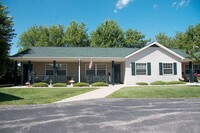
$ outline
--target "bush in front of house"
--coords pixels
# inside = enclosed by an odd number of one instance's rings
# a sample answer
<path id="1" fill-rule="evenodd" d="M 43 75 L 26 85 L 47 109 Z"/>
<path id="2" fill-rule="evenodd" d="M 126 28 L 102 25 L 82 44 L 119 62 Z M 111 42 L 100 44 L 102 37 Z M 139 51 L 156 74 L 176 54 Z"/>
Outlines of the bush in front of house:
<path id="1" fill-rule="evenodd" d="M 156 82 L 152 82 L 151 85 L 166 85 L 166 82 L 162 81 L 154 81 Z"/>
<path id="2" fill-rule="evenodd" d="M 109 86 L 108 83 L 102 82 L 96 82 L 92 84 L 90 85 L 92 86 Z"/>
<path id="3" fill-rule="evenodd" d="M 148 83 L 144 82 L 138 82 L 135 84 L 140 85 L 148 85 Z"/>
<path id="4" fill-rule="evenodd" d="M 52 85 L 54 86 L 52 87 L 66 87 L 66 83 L 56 83 Z"/>
<path id="5" fill-rule="evenodd" d="M 154 81 L 156 82 L 152 82 L 151 85 L 169 85 L 182 84 L 186 84 L 186 82 L 180 81 L 171 81 L 167 82 L 161 81 Z"/>
<path id="6" fill-rule="evenodd" d="M 44 82 L 37 82 L 39 83 L 35 83 L 31 86 L 34 87 L 48 87 L 48 84 Z"/>
<path id="7" fill-rule="evenodd" d="M 178 84 L 186 84 L 186 82 L 178 81 L 169 81 L 171 82 L 167 82 L 165 83 L 169 85 Z"/>
<path id="8" fill-rule="evenodd" d="M 76 83 L 72 86 L 75 87 L 87 87 L 91 86 L 87 83 L 83 82 L 80 82 Z"/>

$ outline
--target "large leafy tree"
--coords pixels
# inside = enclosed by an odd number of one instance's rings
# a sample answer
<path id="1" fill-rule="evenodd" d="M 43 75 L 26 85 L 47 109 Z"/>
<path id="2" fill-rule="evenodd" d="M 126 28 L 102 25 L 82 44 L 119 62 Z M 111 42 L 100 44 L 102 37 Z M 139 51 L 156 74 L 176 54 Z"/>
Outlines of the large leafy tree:
<path id="1" fill-rule="evenodd" d="M 110 21 L 111 20 L 106 20 L 106 21 L 99 26 L 98 26 L 96 30 L 91 33 L 91 46 L 94 47 L 124 47 L 124 35 L 122 29 L 118 26 L 117 22 L 112 20 Z"/>
<path id="2" fill-rule="evenodd" d="M 53 25 L 49 27 L 41 26 L 34 26 L 30 27 L 27 31 L 24 32 L 20 35 L 18 45 L 21 49 L 22 50 L 30 47 L 45 46 L 64 46 L 64 36 L 65 32 L 64 30 L 64 26 L 60 25 L 57 26 Z"/>
<path id="3" fill-rule="evenodd" d="M 183 32 L 177 32 L 174 38 L 173 37 L 174 41 L 174 44 L 175 48 L 184 49 L 186 46 L 185 42 L 186 40 L 185 41 L 186 37 L 186 34 Z"/>
<path id="4" fill-rule="evenodd" d="M 9 8 L 5 6 L 1 3 L 3 2 L 0 2 L 0 77 L 4 76 L 6 72 L 8 67 L 7 64 L 8 64 L 7 62 L 9 61 L 8 56 L 11 45 L 11 39 L 15 36 L 13 26 L 13 17 L 8 16 L 9 12 L 7 9 Z"/>
<path id="5" fill-rule="evenodd" d="M 60 46 L 64 46 L 65 45 L 64 42 L 64 34 L 65 36 L 64 26 L 60 25 L 57 26 L 53 25 L 49 28 L 48 37 L 49 35 L 49 41 L 48 39 L 49 43 L 48 46 L 58 46 L 56 47 Z"/>
<path id="6" fill-rule="evenodd" d="M 76 47 L 84 47 L 89 46 L 89 38 L 88 36 L 86 27 L 84 23 L 83 22 L 79 24 L 75 21 L 71 21 L 70 24 L 70 26 L 68 26 L 65 34 L 64 40 L 67 46 Z"/>
<path id="7" fill-rule="evenodd" d="M 173 38 L 167 36 L 164 32 L 160 32 L 157 36 L 156 34 L 156 38 L 157 42 L 158 42 L 163 45 L 169 48 L 175 48 L 176 46 L 175 47 Z"/>
<path id="8" fill-rule="evenodd" d="M 144 47 L 150 40 L 151 39 L 145 40 L 145 35 L 140 32 L 136 30 L 131 29 L 127 29 L 129 30 L 126 30 L 125 35 L 125 47 L 129 47 L 129 48 L 133 47 L 138 48 Z"/>
<path id="9" fill-rule="evenodd" d="M 185 48 L 185 50 L 189 55 L 191 59 L 195 62 L 200 62 L 200 24 L 198 24 L 194 26 L 191 26 L 186 30 L 185 35 L 185 40 L 184 38 L 183 42 L 185 45 L 184 50 Z"/>

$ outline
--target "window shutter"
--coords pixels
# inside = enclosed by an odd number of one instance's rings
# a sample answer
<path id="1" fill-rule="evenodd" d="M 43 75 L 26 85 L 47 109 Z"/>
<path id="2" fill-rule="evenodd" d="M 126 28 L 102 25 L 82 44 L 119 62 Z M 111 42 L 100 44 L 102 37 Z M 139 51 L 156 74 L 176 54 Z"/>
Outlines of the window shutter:
<path id="1" fill-rule="evenodd" d="M 151 75 L 151 63 L 149 62 L 148 61 L 147 66 L 148 75 Z"/>
<path id="2" fill-rule="evenodd" d="M 177 63 L 173 63 L 174 71 L 174 75 L 177 75 Z"/>
<path id="3" fill-rule="evenodd" d="M 131 63 L 132 69 L 132 75 L 135 75 L 135 62 L 133 62 Z"/>
<path id="4" fill-rule="evenodd" d="M 159 62 L 159 75 L 163 75 L 163 68 L 161 67 L 163 67 L 161 62 L 160 64 Z"/>

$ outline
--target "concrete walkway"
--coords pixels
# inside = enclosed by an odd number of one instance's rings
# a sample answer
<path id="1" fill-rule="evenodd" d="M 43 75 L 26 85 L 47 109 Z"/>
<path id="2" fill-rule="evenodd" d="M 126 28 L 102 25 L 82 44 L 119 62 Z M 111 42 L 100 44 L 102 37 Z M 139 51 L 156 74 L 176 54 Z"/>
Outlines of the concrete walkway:
<path id="1" fill-rule="evenodd" d="M 60 101 L 54 102 L 57 103 L 67 102 L 76 101 L 87 100 L 94 99 L 105 98 L 107 96 L 120 89 L 125 86 L 123 85 L 113 85 L 115 86 L 110 85 L 109 87 L 103 87 L 99 89 L 92 91 L 79 95 L 65 99 L 64 99 Z"/>

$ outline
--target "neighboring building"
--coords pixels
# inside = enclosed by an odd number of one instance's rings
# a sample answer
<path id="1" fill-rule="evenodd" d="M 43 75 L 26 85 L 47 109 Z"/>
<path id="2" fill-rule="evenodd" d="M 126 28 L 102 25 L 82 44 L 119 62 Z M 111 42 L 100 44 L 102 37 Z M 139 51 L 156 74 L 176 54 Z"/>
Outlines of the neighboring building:
<path id="1" fill-rule="evenodd" d="M 51 80 L 54 82 L 66 82 L 72 78 L 77 82 L 87 82 L 89 83 L 94 82 L 101 81 L 114 84 L 116 83 L 120 83 L 128 85 L 132 85 L 138 82 L 146 82 L 148 83 L 160 80 L 165 81 L 178 81 L 182 76 L 182 72 L 186 73 L 189 78 L 190 76 L 190 81 L 193 81 L 193 67 L 191 61 L 187 59 L 187 55 L 183 52 L 179 50 L 175 49 L 169 49 L 160 44 L 156 42 L 154 42 L 140 49 L 136 48 L 104 48 L 82 47 L 33 47 L 10 57 L 11 59 L 15 60 L 15 67 L 16 71 L 18 62 L 21 62 L 21 70 L 22 82 L 24 83 L 28 81 L 34 82 L 43 81 L 48 82 Z M 195 71 L 200 72 L 199 67 Z"/>

